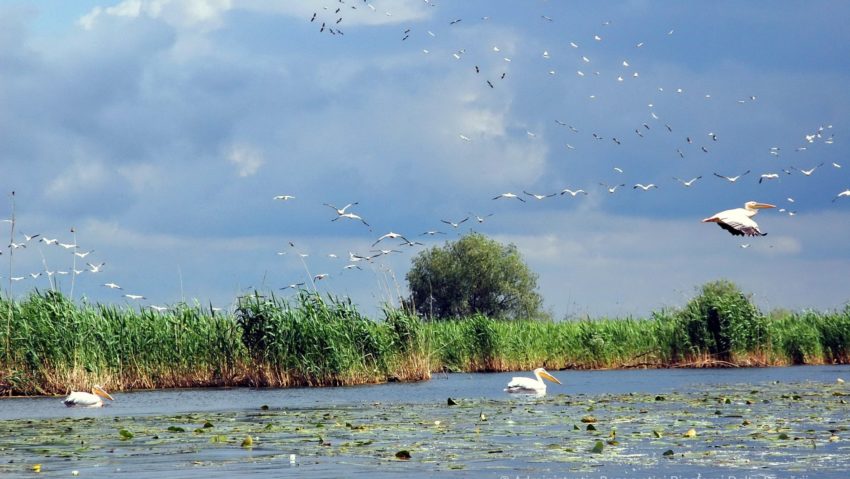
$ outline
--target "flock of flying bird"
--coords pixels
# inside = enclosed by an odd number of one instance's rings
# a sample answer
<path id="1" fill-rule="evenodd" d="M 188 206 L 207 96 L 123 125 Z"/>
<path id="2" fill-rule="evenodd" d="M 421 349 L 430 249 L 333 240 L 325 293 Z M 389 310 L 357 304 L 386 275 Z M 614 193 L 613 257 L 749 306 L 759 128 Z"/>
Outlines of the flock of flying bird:
<path id="1" fill-rule="evenodd" d="M 44 270 L 8 278 L 14 282 L 46 276 L 55 288 L 54 275 L 98 274 L 104 270 L 105 263 L 88 261 L 87 257 L 93 251 L 83 251 L 73 242 L 67 243 L 34 235 L 23 235 L 23 239 L 11 241 L 8 248 L 14 250 L 25 248 L 37 238 L 40 245 L 52 245 L 69 250 L 74 256 L 74 263 L 69 270 L 49 270 L 44 260 Z M 500 66 L 493 68 L 491 60 L 473 57 L 475 49 L 459 45 L 447 60 L 468 69 L 468 74 L 474 77 L 488 76 L 482 81 L 482 88 L 495 89 L 497 81 L 511 81 L 510 68 L 516 59 L 509 56 L 496 44 L 485 49 L 498 58 Z M 386 255 L 402 253 L 404 249 L 425 245 L 417 237 L 447 235 L 445 231 L 431 229 L 416 235 L 405 235 L 392 231 L 376 237 L 368 253 L 348 252 L 348 262 L 340 271 L 363 270 L 362 266 Z M 595 60 L 593 50 L 580 45 L 580 40 L 566 41 L 565 48 L 576 52 L 577 67 L 574 74 L 578 79 L 609 76 L 619 84 L 642 78 L 637 69 L 638 61 L 620 59 L 615 73 L 604 73 Z M 725 210 L 705 218 L 702 222 L 714 222 L 735 236 L 764 236 L 753 217 L 761 209 L 777 207 L 772 204 L 750 201 L 741 208 Z M 368 3 L 339 1 L 312 14 L 308 21 L 318 26 L 320 32 L 343 36 L 344 11 L 361 9 L 378 14 L 377 9 Z M 523 203 L 544 201 L 554 197 L 578 198 L 594 194 L 594 189 L 567 187 L 558 191 L 541 193 L 523 190 L 492 195 L 491 200 L 511 200 Z M 655 104 L 650 103 L 648 117 L 633 127 L 634 141 L 641 141 L 657 130 L 667 135 L 677 136 L 675 125 L 662 119 Z M 682 159 L 691 151 L 709 153 L 712 145 L 721 141 L 720 134 L 710 131 L 703 135 L 681 135 L 681 142 L 674 147 L 675 154 Z M 332 222 L 355 222 L 372 231 L 372 225 L 355 209 L 360 203 L 352 202 L 340 207 L 330 203 L 322 203 L 333 212 L 329 217 Z M 806 167 L 791 166 L 759 174 L 757 184 L 778 180 L 784 176 L 798 174 L 810 178 L 826 164 L 822 162 Z M 656 182 L 615 182 L 597 182 L 602 191 L 612 195 L 626 189 L 648 194 L 665 186 Z M 833 145 L 832 125 L 827 124 L 802 135 L 803 143 L 793 148 L 803 152 L 814 143 Z M 457 232 L 463 224 L 483 224 L 493 213 L 480 215 L 470 212 L 466 217 L 439 220 L 447 228 Z M 561 74 L 553 67 L 558 51 L 547 48 L 540 53 L 540 61 L 546 62 L 545 73 L 552 76 Z M 610 141 L 612 145 L 621 145 L 627 141 L 623 135 L 611 135 L 593 131 L 587 138 L 593 142 Z M 752 168 L 734 175 L 712 172 L 712 178 L 732 184 L 741 182 L 752 173 Z M 694 188 L 703 178 L 703 174 L 688 178 L 672 177 L 672 181 L 686 189 Z M 556 125 L 569 131 L 568 135 L 580 135 L 584 128 L 560 119 L 553 119 Z M 411 45 L 417 32 L 412 27 L 403 29 L 401 41 Z M 315 288 L 315 282 L 332 277 L 330 273 L 311 274 L 308 270 L 307 279 Z M 685 89 L 657 87 L 658 94 L 686 95 Z M 425 40 L 434 39 L 442 32 L 433 26 L 422 35 Z M 443 28 L 455 28 L 466 24 L 463 18 L 452 18 Z M 307 254 L 290 242 L 290 246 L 305 267 Z M 281 194 L 273 197 L 275 201 L 287 202 L 296 200 L 295 194 Z M 744 95 L 734 101 L 740 104 L 757 102 L 756 95 Z M 458 137 L 464 143 L 477 141 L 473 134 L 459 132 Z M 101 287 L 123 292 L 123 288 L 114 282 L 102 282 Z M 636 41 L 632 47 L 641 51 L 651 48 L 648 41 Z M 122 293 L 125 298 L 135 301 L 148 299 L 142 294 Z M 767 151 L 771 157 L 779 157 L 783 149 L 772 145 Z M 831 201 L 850 197 L 850 188 L 836 194 Z M 280 289 L 295 289 L 304 286 L 307 280 L 292 283 Z M 588 42 L 595 44 L 604 41 L 604 35 L 594 34 Z M 550 23 L 557 19 L 541 14 L 540 21 Z M 430 55 L 438 50 L 432 48 L 422 48 L 422 54 Z M 624 175 L 624 167 L 614 166 L 615 175 Z M 528 139 L 535 139 L 539 134 L 526 129 Z M 839 171 L 843 166 L 833 162 L 828 168 Z M 612 22 L 604 21 L 600 28 L 612 28 Z M 164 311 L 167 307 L 151 305 L 152 310 Z M 85 267 L 76 268 L 76 259 L 85 262 Z M 675 32 L 671 28 L 662 38 L 670 37 Z M 796 211 L 780 208 L 782 212 L 793 215 Z M 567 150 L 576 150 L 574 144 L 566 143 Z M 337 254 L 329 253 L 328 258 L 337 259 Z M 435 3 L 425 0 L 425 4 L 434 7 Z M 288 251 L 278 251 L 278 255 L 286 255 Z M 486 22 L 490 17 L 482 17 L 479 21 Z M 713 99 L 710 94 L 704 94 L 707 100 Z M 385 11 L 383 15 L 392 16 L 392 12 Z M 793 204 L 795 200 L 789 197 L 788 202 Z"/>

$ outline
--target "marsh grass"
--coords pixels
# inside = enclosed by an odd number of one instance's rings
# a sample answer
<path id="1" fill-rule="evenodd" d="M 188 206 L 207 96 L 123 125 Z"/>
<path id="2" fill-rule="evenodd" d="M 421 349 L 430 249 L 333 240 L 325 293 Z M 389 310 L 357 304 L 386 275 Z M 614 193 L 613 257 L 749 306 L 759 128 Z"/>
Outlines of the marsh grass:
<path id="1" fill-rule="evenodd" d="M 58 292 L 34 292 L 23 301 L 6 302 L 0 306 L 11 311 L 10 334 L 2 340 L 10 345 L 0 358 L 0 390 L 5 394 L 61 394 L 71 390 L 87 390 L 93 384 L 103 384 L 112 389 L 218 386 L 319 386 L 427 379 L 430 375 L 431 364 L 419 329 L 419 319 L 398 311 L 379 322 L 363 317 L 349 301 L 338 300 L 303 291 L 292 301 L 255 294 L 240 298 L 234 315 L 215 313 L 197 305 L 178 304 L 165 313 L 106 305 L 75 304 Z"/>
<path id="2" fill-rule="evenodd" d="M 256 293 L 239 298 L 234 313 L 219 313 L 199 305 L 177 304 L 165 312 L 72 301 L 55 291 L 34 292 L 20 301 L 0 300 L 0 311 L 7 312 L 7 328 L 0 329 L 0 344 L 8 345 L 0 354 L 0 394 L 60 394 L 101 384 L 113 389 L 225 386 L 283 387 L 294 386 L 326 386 L 429 379 L 432 371 L 493 371 L 528 370 L 542 366 L 552 370 L 569 368 L 696 367 L 850 363 L 850 308 L 826 313 L 776 311 L 764 316 L 736 288 L 706 288 L 681 310 L 659 311 L 646 318 L 603 318 L 578 321 L 494 320 L 481 315 L 460 319 L 427 322 L 401 309 L 386 307 L 379 321 L 363 316 L 349 300 L 326 297 L 303 289 L 290 299 Z"/>

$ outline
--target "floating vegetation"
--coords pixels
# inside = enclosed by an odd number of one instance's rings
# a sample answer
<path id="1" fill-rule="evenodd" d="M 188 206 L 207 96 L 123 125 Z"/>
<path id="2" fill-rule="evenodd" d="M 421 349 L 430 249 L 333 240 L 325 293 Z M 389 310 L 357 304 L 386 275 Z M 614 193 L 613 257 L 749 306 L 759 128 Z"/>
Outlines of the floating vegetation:
<path id="1" fill-rule="evenodd" d="M 463 399 L 462 405 L 447 408 L 444 401 L 316 406 L 262 411 L 252 408 L 237 411 L 125 417 L 104 416 L 0 421 L 0 449 L 3 453 L 0 476 L 24 476 L 37 463 L 44 472 L 68 477 L 74 469 L 83 478 L 119 470 L 130 478 L 144 470 L 145 477 L 203 474 L 224 475 L 238 467 L 240 474 L 261 473 L 297 464 L 299 475 L 374 475 L 378 470 L 389 475 L 432 475 L 461 468 L 474 476 L 551 475 L 555 470 L 569 477 L 587 475 L 616 477 L 617 471 L 633 470 L 636 477 L 646 475 L 692 477 L 731 477 L 739 470 L 761 470 L 777 477 L 789 477 L 803 472 L 818 478 L 844 478 L 850 467 L 850 427 L 841 397 L 832 395 L 844 385 L 830 383 L 770 383 L 756 389 L 741 384 L 698 386 L 685 392 L 665 392 L 666 401 L 655 401 L 656 394 L 553 395 L 541 398 Z M 214 424 L 207 435 L 168 431 L 174 424 L 200 425 Z M 597 430 L 576 428 L 592 406 Z"/>

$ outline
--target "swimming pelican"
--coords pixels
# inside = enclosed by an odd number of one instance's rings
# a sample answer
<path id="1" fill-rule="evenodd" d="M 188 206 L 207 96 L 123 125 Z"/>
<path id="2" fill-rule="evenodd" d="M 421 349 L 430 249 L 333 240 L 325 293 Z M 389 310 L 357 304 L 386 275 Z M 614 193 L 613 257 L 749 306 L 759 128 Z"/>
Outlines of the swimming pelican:
<path id="1" fill-rule="evenodd" d="M 543 367 L 533 370 L 536 379 L 525 377 L 513 377 L 504 391 L 511 393 L 539 394 L 540 395 L 545 394 L 546 390 L 546 386 L 543 380 L 544 378 L 561 385 L 560 381 L 548 373 Z"/>
<path id="2" fill-rule="evenodd" d="M 104 406 L 102 398 L 113 400 L 113 397 L 106 392 L 101 386 L 95 385 L 92 388 L 91 393 L 85 392 L 71 392 L 63 401 L 64 404 L 69 407 L 100 407 Z"/>
<path id="3" fill-rule="evenodd" d="M 728 231 L 733 235 L 752 236 L 765 236 L 767 233 L 761 233 L 756 222 L 751 218 L 757 214 L 758 209 L 771 208 L 776 207 L 774 205 L 750 201 L 744 204 L 744 208 L 739 208 L 722 211 L 708 218 L 703 219 L 702 222 L 714 222 L 724 229 Z"/>

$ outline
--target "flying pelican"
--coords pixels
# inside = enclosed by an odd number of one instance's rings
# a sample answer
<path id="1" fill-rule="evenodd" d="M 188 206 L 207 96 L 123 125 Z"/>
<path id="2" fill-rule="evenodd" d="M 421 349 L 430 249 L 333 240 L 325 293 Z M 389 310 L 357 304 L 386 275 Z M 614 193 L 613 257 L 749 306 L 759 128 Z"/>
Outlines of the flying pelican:
<path id="1" fill-rule="evenodd" d="M 823 162 L 808 170 L 800 169 L 797 168 L 793 166 L 791 166 L 791 168 L 796 169 L 801 173 L 806 176 L 811 176 L 817 168 L 823 165 Z"/>
<path id="2" fill-rule="evenodd" d="M 633 186 L 633 189 L 637 189 L 639 188 L 643 190 L 643 191 L 647 191 L 652 188 L 658 188 L 655 184 L 649 183 L 651 184 L 644 185 L 640 183 L 638 183 Z"/>
<path id="3" fill-rule="evenodd" d="M 833 202 L 842 197 L 850 197 L 850 189 L 847 189 L 843 191 L 837 194 L 837 196 L 831 201 Z"/>
<path id="4" fill-rule="evenodd" d="M 458 228 L 460 224 L 464 223 L 465 222 L 469 219 L 469 217 L 465 217 L 465 218 L 455 223 L 448 220 L 439 220 L 442 222 L 449 225 L 454 228 Z"/>
<path id="5" fill-rule="evenodd" d="M 682 183 L 684 187 L 690 187 L 698 180 L 702 178 L 702 176 L 698 176 L 686 181 L 676 177 L 672 178 Z"/>
<path id="6" fill-rule="evenodd" d="M 71 392 L 63 401 L 64 404 L 69 407 L 103 407 L 103 402 L 102 397 L 113 401 L 113 397 L 106 392 L 101 386 L 95 385 L 92 388 L 91 393 L 85 392 Z"/>
<path id="7" fill-rule="evenodd" d="M 750 201 L 744 204 L 744 208 L 739 208 L 722 211 L 708 218 L 703 219 L 702 222 L 714 222 L 724 229 L 728 231 L 733 235 L 750 236 L 765 236 L 767 233 L 761 233 L 756 222 L 751 218 L 757 214 L 758 209 L 771 208 L 776 207 L 774 205 Z"/>
<path id="8" fill-rule="evenodd" d="M 533 197 L 538 200 L 542 200 L 546 198 L 555 196 L 558 193 L 546 194 L 534 194 L 527 191 L 523 190 L 523 193 L 532 197 Z"/>
<path id="9" fill-rule="evenodd" d="M 394 239 L 400 238 L 405 241 L 409 241 L 402 235 L 397 233 L 391 232 L 388 233 L 379 237 L 372 245 L 373 246 L 377 245 L 378 243 L 387 238 Z"/>
<path id="10" fill-rule="evenodd" d="M 570 194 L 573 197 L 577 196 L 578 194 L 582 194 L 587 195 L 588 193 L 582 189 L 575 190 L 575 191 L 568 189 L 563 189 L 560 194 L 562 195 L 566 194 Z"/>
<path id="11" fill-rule="evenodd" d="M 779 174 L 775 173 L 765 173 L 767 174 L 762 174 L 760 175 L 759 184 L 760 184 L 765 180 L 779 179 Z"/>
<path id="12" fill-rule="evenodd" d="M 561 385 L 560 381 L 548 373 L 543 367 L 533 370 L 536 379 L 525 377 L 513 377 L 504 390 L 509 393 L 516 393 L 535 394 L 542 395 L 546 393 L 546 386 L 543 380 L 544 378 Z"/>
<path id="13" fill-rule="evenodd" d="M 520 201 L 525 202 L 525 200 L 517 195 L 513 193 L 507 192 L 509 193 L 504 193 L 497 196 L 491 199 L 496 200 L 502 198 L 512 199 L 516 199 Z"/>
<path id="14" fill-rule="evenodd" d="M 739 175 L 733 177 L 729 177 L 722 175 L 719 174 L 715 172 L 714 175 L 720 178 L 725 179 L 731 183 L 735 182 L 740 178 L 750 173 L 750 170 L 747 170 L 747 171 Z"/>
<path id="15" fill-rule="evenodd" d="M 347 209 L 352 206 L 360 204 L 357 202 L 353 202 L 355 203 L 350 203 L 340 209 L 333 205 L 327 203 L 323 203 L 323 205 L 327 206 L 335 210 L 337 214 L 337 215 L 341 216 L 345 214 Z"/>
<path id="16" fill-rule="evenodd" d="M 603 183 L 599 184 L 604 187 L 608 190 L 609 193 L 614 194 L 618 187 L 625 187 L 625 184 L 620 184 L 611 186 Z"/>

